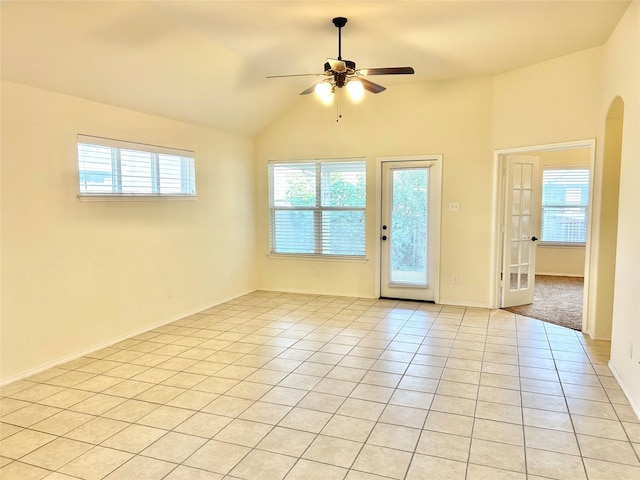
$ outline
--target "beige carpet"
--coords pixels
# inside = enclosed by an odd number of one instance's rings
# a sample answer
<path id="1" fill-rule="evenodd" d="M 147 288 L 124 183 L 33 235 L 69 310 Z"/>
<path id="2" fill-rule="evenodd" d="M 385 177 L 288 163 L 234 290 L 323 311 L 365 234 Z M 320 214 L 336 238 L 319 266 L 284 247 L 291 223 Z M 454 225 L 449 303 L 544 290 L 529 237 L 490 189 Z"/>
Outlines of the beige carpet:
<path id="1" fill-rule="evenodd" d="M 506 308 L 504 310 L 577 330 L 582 330 L 583 289 L 584 281 L 583 277 L 569 277 L 536 275 L 534 295 L 534 302 L 530 304 Z"/>

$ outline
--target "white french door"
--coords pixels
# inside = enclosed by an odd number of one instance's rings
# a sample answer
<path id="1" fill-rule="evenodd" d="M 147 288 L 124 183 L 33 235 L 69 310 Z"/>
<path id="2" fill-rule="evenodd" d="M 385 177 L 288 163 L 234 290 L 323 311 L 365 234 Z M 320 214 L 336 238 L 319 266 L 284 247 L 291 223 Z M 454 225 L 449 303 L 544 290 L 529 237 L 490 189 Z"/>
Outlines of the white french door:
<path id="1" fill-rule="evenodd" d="M 435 160 L 413 160 L 409 161 L 382 161 L 380 249 L 381 253 L 381 297 L 410 299 L 415 300 L 436 300 L 438 271 L 439 179 L 439 163 Z"/>
<path id="2" fill-rule="evenodd" d="M 510 155 L 506 158 L 505 207 L 503 225 L 502 298 L 501 307 L 507 307 L 533 303 L 535 276 L 535 264 L 538 235 L 540 202 L 539 198 L 539 157 L 523 155 Z"/>

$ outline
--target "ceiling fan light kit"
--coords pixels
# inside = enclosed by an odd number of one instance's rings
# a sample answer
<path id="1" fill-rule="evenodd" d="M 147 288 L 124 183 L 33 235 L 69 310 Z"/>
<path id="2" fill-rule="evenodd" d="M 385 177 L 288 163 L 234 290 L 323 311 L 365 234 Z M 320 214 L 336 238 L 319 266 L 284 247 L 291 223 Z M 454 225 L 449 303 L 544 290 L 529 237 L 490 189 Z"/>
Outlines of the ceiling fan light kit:
<path id="1" fill-rule="evenodd" d="M 357 69 L 354 61 L 342 59 L 341 50 L 342 44 L 341 31 L 348 21 L 346 17 L 336 17 L 331 21 L 338 30 L 338 57 L 334 59 L 329 58 L 324 65 L 324 72 L 316 74 L 299 74 L 270 76 L 266 78 L 277 78 L 297 76 L 325 76 L 323 80 L 302 91 L 299 95 L 306 95 L 314 92 L 324 105 L 329 105 L 333 104 L 333 97 L 339 93 L 344 86 L 352 101 L 356 103 L 362 100 L 366 91 L 376 94 L 385 91 L 385 87 L 362 77 L 372 75 L 386 75 L 413 74 L 415 70 L 411 67 L 389 67 L 362 69 Z"/>

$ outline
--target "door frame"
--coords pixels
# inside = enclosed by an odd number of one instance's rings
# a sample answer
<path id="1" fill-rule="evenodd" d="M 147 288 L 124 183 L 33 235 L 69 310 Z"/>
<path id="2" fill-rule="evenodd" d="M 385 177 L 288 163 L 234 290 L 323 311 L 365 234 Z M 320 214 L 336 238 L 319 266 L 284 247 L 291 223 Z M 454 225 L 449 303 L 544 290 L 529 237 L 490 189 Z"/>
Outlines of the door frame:
<path id="1" fill-rule="evenodd" d="M 587 235 L 585 249 L 584 293 L 582 319 L 582 331 L 586 333 L 590 320 L 589 316 L 591 312 L 589 306 L 588 295 L 591 278 L 590 274 L 592 250 L 592 225 L 594 198 L 594 182 L 596 162 L 596 139 L 591 139 L 511 148 L 500 149 L 494 150 L 493 174 L 494 180 L 492 213 L 492 225 L 491 254 L 492 261 L 490 267 L 490 300 L 491 308 L 500 309 L 501 289 L 501 282 L 500 275 L 502 267 L 503 251 L 501 224 L 505 208 L 504 179 L 505 162 L 508 155 L 515 154 L 534 154 L 534 152 L 567 150 L 581 148 L 590 149 L 589 209 L 587 215 Z"/>
<path id="2" fill-rule="evenodd" d="M 435 230 L 432 235 L 435 243 L 433 263 L 431 266 L 434 270 L 435 285 L 434 286 L 434 303 L 439 303 L 440 295 L 440 246 L 442 190 L 442 155 L 436 154 L 425 154 L 427 155 L 395 156 L 376 157 L 376 207 L 375 212 L 376 216 L 375 223 L 376 232 L 375 241 L 375 291 L 378 299 L 381 295 L 381 242 L 379 233 L 382 226 L 382 165 L 386 162 L 397 162 L 428 161 L 435 162 L 434 170 L 435 200 L 433 207 L 433 211 L 436 215 L 435 224 Z"/>

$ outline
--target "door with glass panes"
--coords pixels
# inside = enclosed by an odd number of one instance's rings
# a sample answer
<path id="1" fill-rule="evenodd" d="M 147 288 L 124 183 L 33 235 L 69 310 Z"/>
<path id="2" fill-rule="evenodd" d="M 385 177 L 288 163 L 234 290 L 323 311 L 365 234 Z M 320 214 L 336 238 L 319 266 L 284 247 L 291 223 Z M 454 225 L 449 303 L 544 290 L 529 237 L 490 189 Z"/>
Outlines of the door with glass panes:
<path id="1" fill-rule="evenodd" d="M 380 240 L 381 262 L 381 297 L 417 300 L 436 300 L 438 272 L 438 248 L 439 198 L 438 194 L 439 162 L 435 160 L 414 160 L 410 161 L 382 161 L 381 218 Z"/>
<path id="2" fill-rule="evenodd" d="M 501 280 L 502 290 L 502 300 L 501 307 L 507 307 L 533 303 L 534 293 L 536 257 L 539 223 L 539 158 L 535 156 L 519 155 L 509 155 L 506 160 L 506 172 L 505 193 L 506 197 L 503 224 L 503 259 Z"/>

